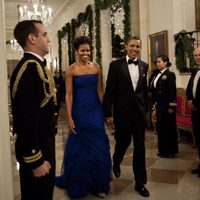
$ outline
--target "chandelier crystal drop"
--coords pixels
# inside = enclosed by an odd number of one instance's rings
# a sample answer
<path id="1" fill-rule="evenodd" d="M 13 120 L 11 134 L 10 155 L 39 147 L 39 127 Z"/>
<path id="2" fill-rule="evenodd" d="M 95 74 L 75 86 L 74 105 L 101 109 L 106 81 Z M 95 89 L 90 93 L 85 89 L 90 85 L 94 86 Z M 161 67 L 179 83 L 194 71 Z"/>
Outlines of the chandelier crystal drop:
<path id="1" fill-rule="evenodd" d="M 110 17 L 110 24 L 114 25 L 115 27 L 115 34 L 117 34 L 121 36 L 122 37 L 123 37 L 124 23 L 125 16 L 124 18 L 125 13 L 124 10 L 122 6 L 122 1 L 124 0 L 117 0 L 111 7 L 107 9 L 108 13 Z"/>
<path id="2" fill-rule="evenodd" d="M 10 39 L 11 51 L 13 53 L 19 52 L 20 54 L 24 51 L 23 50 L 19 44 L 18 43 L 16 39 L 12 39 L 11 41 Z"/>
<path id="3" fill-rule="evenodd" d="M 28 7 L 27 5 L 19 6 L 19 21 L 28 20 L 41 20 L 46 28 L 51 29 L 52 21 L 53 20 L 52 15 L 52 9 L 50 7 L 46 8 L 42 3 L 44 2 L 41 0 L 32 0 L 28 3 L 31 4 L 32 6 L 32 9 L 28 8 L 31 7 L 30 5 Z"/>

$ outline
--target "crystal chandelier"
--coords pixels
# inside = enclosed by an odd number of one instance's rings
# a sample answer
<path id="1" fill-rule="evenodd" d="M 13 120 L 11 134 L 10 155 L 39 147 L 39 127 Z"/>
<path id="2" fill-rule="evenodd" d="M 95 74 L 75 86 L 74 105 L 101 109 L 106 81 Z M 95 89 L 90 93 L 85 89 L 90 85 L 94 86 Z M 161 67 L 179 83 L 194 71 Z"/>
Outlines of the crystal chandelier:
<path id="1" fill-rule="evenodd" d="M 24 51 L 23 50 L 16 40 L 14 39 L 13 39 L 9 41 L 11 46 L 11 52 L 14 53 L 19 52 L 20 54 Z"/>
<path id="2" fill-rule="evenodd" d="M 53 18 L 52 17 L 52 9 L 50 7 L 46 9 L 44 5 L 42 3 L 44 2 L 41 0 L 30 0 L 29 3 L 32 4 L 32 9 L 29 10 L 29 7 L 27 5 L 21 6 L 19 6 L 19 21 L 28 20 L 41 20 L 43 22 L 44 26 L 50 30 L 51 28 Z"/>
<path id="3" fill-rule="evenodd" d="M 122 37 L 123 37 L 124 23 L 124 18 L 125 20 L 124 15 L 125 15 L 124 10 L 122 7 L 122 0 L 117 0 L 108 10 L 110 17 L 110 23 L 114 25 L 115 25 L 115 34 L 117 34 L 121 36 Z"/>

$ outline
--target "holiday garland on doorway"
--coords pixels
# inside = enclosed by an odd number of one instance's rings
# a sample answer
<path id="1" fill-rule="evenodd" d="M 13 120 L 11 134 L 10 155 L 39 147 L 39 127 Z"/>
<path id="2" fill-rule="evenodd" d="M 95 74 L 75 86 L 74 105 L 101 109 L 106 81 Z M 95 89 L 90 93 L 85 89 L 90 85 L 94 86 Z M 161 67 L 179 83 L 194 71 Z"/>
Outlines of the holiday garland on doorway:
<path id="1" fill-rule="evenodd" d="M 99 0 L 95 0 L 95 27 L 96 33 L 95 37 L 96 43 L 96 59 L 97 63 L 101 66 L 101 37 L 100 16 L 100 11 L 106 9 L 111 8 L 112 5 L 117 3 L 120 0 L 102 0 L 104 1 Z M 126 41 L 130 36 L 130 4 L 129 0 L 122 0 L 122 3 L 121 1 L 124 11 L 125 14 L 124 19 L 124 40 Z M 111 25 L 111 31 L 112 41 L 115 34 L 115 30 L 114 26 Z M 117 51 L 113 45 L 112 48 L 112 52 L 116 52 Z"/>
<path id="2" fill-rule="evenodd" d="M 68 52 L 69 64 L 72 64 L 75 60 L 74 50 L 72 46 L 73 41 L 75 36 L 75 29 L 78 28 L 84 21 L 89 27 L 89 31 L 88 36 L 90 39 L 92 44 L 93 32 L 93 12 L 91 6 L 92 5 L 88 5 L 86 9 L 85 13 L 79 13 L 77 19 L 72 19 L 70 23 L 69 21 L 62 29 L 58 31 L 58 46 L 59 64 L 59 68 L 60 76 L 62 73 L 62 40 L 66 35 L 67 37 Z"/>
<path id="3" fill-rule="evenodd" d="M 62 58 L 62 42 L 61 42 L 64 37 L 67 36 L 69 62 L 69 65 L 73 63 L 75 59 L 74 51 L 72 47 L 72 43 L 75 36 L 75 29 L 80 26 L 82 22 L 86 22 L 88 24 L 89 28 L 89 34 L 88 36 L 92 41 L 93 37 L 93 11 L 91 7 L 91 5 L 89 5 L 86 9 L 86 13 L 80 13 L 77 18 L 78 19 L 72 19 L 71 22 L 67 23 L 62 29 L 58 31 L 58 38 L 59 50 L 58 48 L 59 56 L 59 70 L 61 74 Z M 107 9 L 120 0 L 95 0 L 95 39 L 96 57 L 96 61 L 101 67 L 101 35 L 100 18 L 100 14 L 101 10 Z M 124 20 L 124 40 L 126 40 L 130 35 L 130 5 L 129 0 L 122 0 L 122 5 L 125 13 Z"/>
<path id="4" fill-rule="evenodd" d="M 191 70 L 195 68 L 195 63 L 193 55 L 194 47 L 194 43 L 195 39 L 191 37 L 193 36 L 189 34 L 184 30 L 174 35 L 175 45 L 175 49 L 176 65 L 177 69 L 182 73 L 186 72 L 190 72 Z M 186 61 L 187 57 L 189 60 L 190 66 L 188 67 L 186 63 L 187 63 Z"/>

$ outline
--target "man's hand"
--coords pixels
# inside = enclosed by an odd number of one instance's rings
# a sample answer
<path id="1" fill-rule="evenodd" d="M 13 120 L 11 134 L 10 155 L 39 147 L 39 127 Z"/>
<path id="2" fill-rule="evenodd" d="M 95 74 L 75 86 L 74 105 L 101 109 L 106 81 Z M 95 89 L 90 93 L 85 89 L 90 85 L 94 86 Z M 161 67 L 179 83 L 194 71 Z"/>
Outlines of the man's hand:
<path id="1" fill-rule="evenodd" d="M 187 102 L 190 109 L 193 109 L 193 105 L 192 100 L 188 100 L 188 102 Z"/>
<path id="2" fill-rule="evenodd" d="M 33 175 L 36 177 L 41 177 L 49 174 L 51 167 L 50 163 L 48 161 L 44 161 L 44 163 L 38 167 L 32 170 Z"/>
<path id="3" fill-rule="evenodd" d="M 69 127 L 72 133 L 76 134 L 75 127 L 75 125 L 73 119 L 69 119 L 68 122 L 69 120 Z"/>
<path id="4" fill-rule="evenodd" d="M 107 126 L 113 125 L 113 117 L 107 117 L 105 120 Z"/>

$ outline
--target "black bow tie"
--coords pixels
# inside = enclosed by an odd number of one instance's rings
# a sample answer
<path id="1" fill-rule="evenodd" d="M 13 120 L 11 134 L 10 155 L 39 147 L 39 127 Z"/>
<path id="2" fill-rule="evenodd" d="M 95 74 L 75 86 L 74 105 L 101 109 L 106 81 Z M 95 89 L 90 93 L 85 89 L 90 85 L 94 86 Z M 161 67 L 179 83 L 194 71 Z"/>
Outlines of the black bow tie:
<path id="1" fill-rule="evenodd" d="M 132 61 L 134 60 L 129 59 L 128 62 L 128 64 L 132 64 L 132 63 L 136 65 L 138 65 L 138 60 Z"/>

